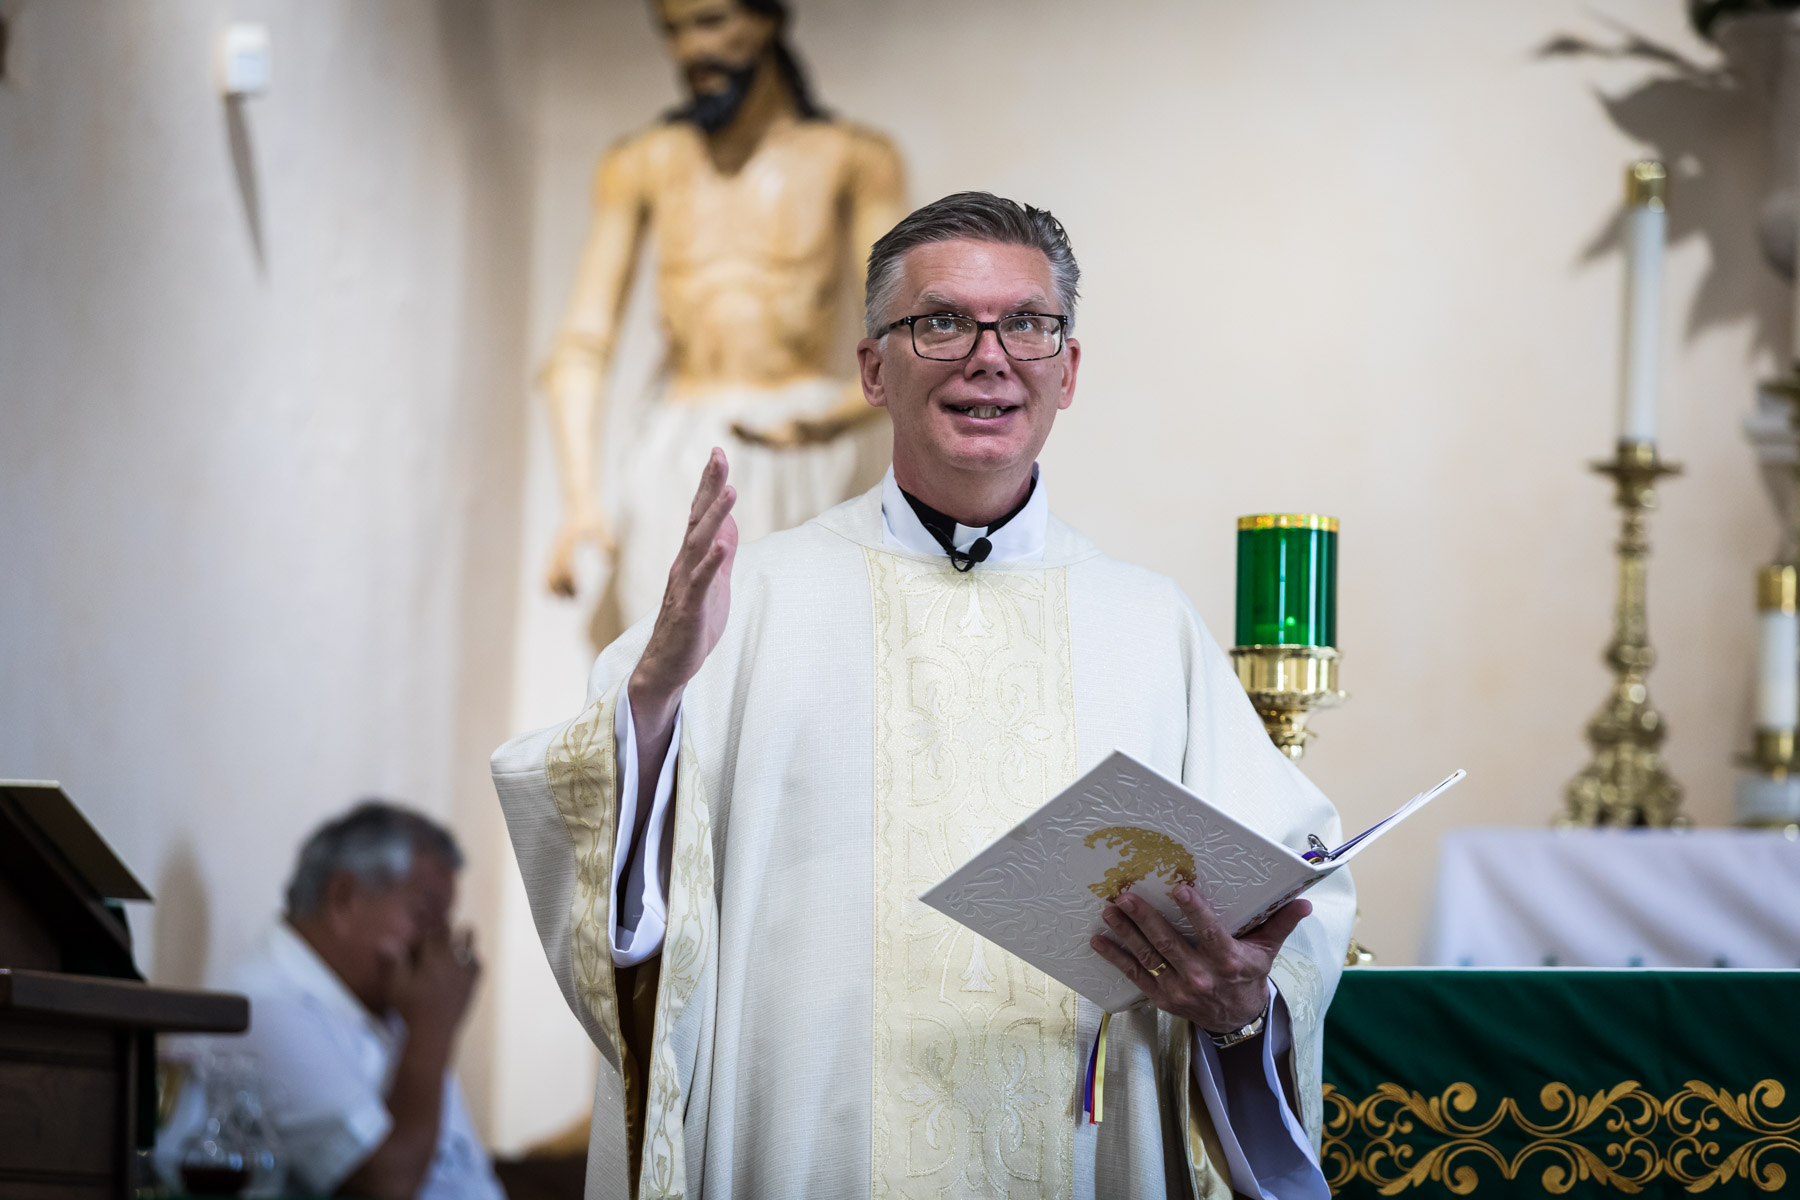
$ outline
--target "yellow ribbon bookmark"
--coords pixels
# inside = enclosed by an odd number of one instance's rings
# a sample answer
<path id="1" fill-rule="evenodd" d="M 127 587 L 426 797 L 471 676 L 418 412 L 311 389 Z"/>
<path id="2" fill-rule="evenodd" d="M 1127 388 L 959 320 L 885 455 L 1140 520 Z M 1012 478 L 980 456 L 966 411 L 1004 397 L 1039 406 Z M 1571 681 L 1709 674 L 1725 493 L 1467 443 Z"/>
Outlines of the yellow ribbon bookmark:
<path id="1" fill-rule="evenodd" d="M 1103 1095 L 1106 1060 L 1108 1027 L 1110 1022 L 1110 1013 L 1102 1012 L 1096 1046 L 1091 1111 L 1091 1123 L 1096 1124 L 1101 1123 L 1103 1116 Z"/>

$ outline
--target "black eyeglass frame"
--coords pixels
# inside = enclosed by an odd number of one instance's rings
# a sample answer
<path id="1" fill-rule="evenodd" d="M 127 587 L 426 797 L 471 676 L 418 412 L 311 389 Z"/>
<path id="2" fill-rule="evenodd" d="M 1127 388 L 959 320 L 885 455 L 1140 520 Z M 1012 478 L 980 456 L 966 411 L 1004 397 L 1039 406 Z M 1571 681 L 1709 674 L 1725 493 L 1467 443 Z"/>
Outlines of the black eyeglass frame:
<path id="1" fill-rule="evenodd" d="M 928 361 L 951 362 L 962 361 L 973 355 L 979 344 L 983 333 L 992 330 L 1007 358 L 1021 362 L 1043 361 L 1060 356 L 1067 343 L 1068 315 L 1020 311 L 1007 314 L 992 321 L 974 321 L 977 332 L 968 352 L 954 358 L 942 358 L 924 354 L 917 345 L 915 321 L 937 317 L 947 317 L 959 320 L 973 320 L 964 314 L 938 311 L 900 318 L 882 329 L 884 335 L 902 326 L 907 326 L 915 355 Z M 1001 322 L 1020 316 L 1039 318 L 1052 318 L 1058 321 L 1056 350 L 1051 354 L 1021 359 L 1010 350 L 999 330 Z"/>

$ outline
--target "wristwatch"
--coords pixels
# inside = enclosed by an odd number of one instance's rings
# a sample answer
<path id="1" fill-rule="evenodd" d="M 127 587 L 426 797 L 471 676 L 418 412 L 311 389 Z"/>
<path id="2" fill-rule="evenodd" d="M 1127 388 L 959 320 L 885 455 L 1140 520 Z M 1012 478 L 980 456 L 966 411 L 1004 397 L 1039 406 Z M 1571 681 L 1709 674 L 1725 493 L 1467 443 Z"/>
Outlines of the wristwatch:
<path id="1" fill-rule="evenodd" d="M 1205 1031 L 1215 1047 L 1224 1049 L 1255 1037 L 1264 1031 L 1269 1010 L 1266 1005 L 1264 1011 L 1251 1022 L 1235 1030 L 1221 1033 Z"/>

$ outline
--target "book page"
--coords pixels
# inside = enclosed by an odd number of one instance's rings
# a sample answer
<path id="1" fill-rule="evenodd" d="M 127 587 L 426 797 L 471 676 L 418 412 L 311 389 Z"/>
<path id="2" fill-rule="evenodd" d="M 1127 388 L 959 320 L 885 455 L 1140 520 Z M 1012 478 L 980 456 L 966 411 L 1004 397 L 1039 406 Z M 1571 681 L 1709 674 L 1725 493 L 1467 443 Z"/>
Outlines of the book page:
<path id="1" fill-rule="evenodd" d="M 1328 851 L 1308 850 L 1303 856 L 1307 861 L 1316 863 L 1349 861 L 1364 846 L 1376 840 L 1384 832 L 1407 818 L 1466 777 L 1466 770 L 1459 769 L 1435 786 L 1414 796 L 1393 813 Z"/>

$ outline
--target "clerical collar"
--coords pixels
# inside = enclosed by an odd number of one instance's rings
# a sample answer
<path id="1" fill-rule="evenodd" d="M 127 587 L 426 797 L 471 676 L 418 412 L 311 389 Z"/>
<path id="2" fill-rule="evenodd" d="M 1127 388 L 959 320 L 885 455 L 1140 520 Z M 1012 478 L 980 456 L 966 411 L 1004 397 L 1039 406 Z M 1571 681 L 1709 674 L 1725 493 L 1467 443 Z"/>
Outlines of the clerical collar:
<path id="1" fill-rule="evenodd" d="M 987 527 L 965 527 L 899 487 L 890 467 L 882 486 L 883 540 L 890 546 L 923 556 L 948 555 L 959 570 L 967 570 L 983 558 L 981 543 L 986 542 L 985 562 L 1036 562 L 1043 558 L 1048 527 L 1048 502 L 1039 467 L 1034 463 L 1030 486 L 1021 504 Z"/>

